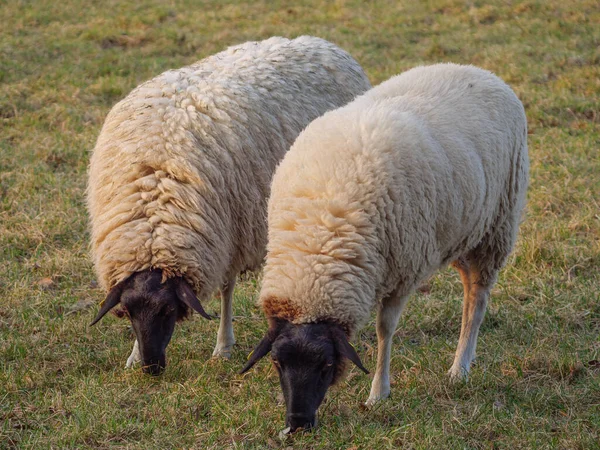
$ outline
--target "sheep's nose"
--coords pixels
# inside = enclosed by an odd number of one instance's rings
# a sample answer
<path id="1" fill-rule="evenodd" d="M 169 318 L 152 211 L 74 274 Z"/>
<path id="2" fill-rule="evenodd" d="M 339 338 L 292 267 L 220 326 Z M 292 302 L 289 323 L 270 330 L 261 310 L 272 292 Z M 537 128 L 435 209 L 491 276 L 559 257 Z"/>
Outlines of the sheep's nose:
<path id="1" fill-rule="evenodd" d="M 287 423 L 289 427 L 289 433 L 294 433 L 296 432 L 309 430 L 316 427 L 317 423 L 316 416 L 301 415 L 295 414 L 290 414 L 287 418 Z"/>
<path id="2" fill-rule="evenodd" d="M 161 374 L 164 370 L 166 365 L 164 357 L 157 359 L 152 359 L 145 361 L 142 367 L 142 371 L 147 374 L 149 374 L 153 376 L 157 376 Z"/>

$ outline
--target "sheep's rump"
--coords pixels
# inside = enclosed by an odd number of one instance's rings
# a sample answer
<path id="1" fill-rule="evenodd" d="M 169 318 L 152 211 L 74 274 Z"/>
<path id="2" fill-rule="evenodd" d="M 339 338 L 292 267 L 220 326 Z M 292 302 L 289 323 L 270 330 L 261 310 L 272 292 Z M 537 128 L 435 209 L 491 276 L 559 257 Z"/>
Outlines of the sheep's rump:
<path id="1" fill-rule="evenodd" d="M 417 283 L 441 267 L 485 243 L 490 245 L 481 251 L 489 270 L 499 270 L 513 246 L 525 198 L 528 168 L 526 120 L 522 105 L 510 88 L 492 73 L 470 66 L 441 64 L 416 68 L 384 82 L 346 106 L 328 113 L 311 123 L 299 136 L 274 175 L 269 206 L 269 242 L 260 301 L 266 313 L 299 323 L 323 320 L 335 320 L 353 329 L 367 319 L 377 300 L 395 291 L 407 295 Z"/>
<path id="2" fill-rule="evenodd" d="M 165 276 L 184 276 L 193 286 L 200 297 L 207 295 L 241 270 L 256 268 L 262 261 L 266 244 L 266 202 L 274 169 L 300 131 L 312 120 L 326 111 L 345 104 L 371 87 L 359 64 L 347 53 L 325 40 L 305 36 L 292 40 L 277 38 L 237 45 L 185 68 L 168 71 L 139 86 L 113 108 L 106 119 L 91 158 L 88 189 L 92 254 L 99 281 L 103 288 L 109 289 L 132 273 L 150 268 L 162 269 Z"/>

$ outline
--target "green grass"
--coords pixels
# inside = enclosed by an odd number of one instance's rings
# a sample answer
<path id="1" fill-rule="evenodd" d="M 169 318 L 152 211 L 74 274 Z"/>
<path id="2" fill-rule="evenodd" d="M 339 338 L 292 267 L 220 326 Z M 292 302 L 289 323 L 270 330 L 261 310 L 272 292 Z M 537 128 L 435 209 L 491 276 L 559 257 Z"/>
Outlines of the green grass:
<path id="1" fill-rule="evenodd" d="M 600 448 L 600 26 L 600 9 L 596 0 L 458 1 L 257 1 L 250 5 L 237 1 L 101 1 L 0 0 L 0 349 L 0 448 L 328 448 L 359 449 L 392 448 Z M 516 251 L 501 276 L 480 336 L 478 358 L 468 383 L 451 386 L 446 378 L 458 337 L 462 296 L 458 275 L 448 269 L 431 280 L 429 294 L 414 294 L 399 325 L 392 361 L 392 397 L 368 412 L 359 406 L 367 397 L 371 378 L 354 369 L 339 387 L 329 392 L 317 431 L 281 444 L 275 435 L 283 426 L 284 409 L 275 372 L 265 361 L 245 377 L 236 375 L 247 355 L 267 326 L 255 303 L 259 287 L 252 277 L 239 284 L 235 304 L 237 345 L 231 361 L 210 360 L 218 323 L 196 317 L 178 327 L 168 351 L 170 364 L 164 376 L 156 379 L 122 368 L 134 341 L 126 322 L 110 317 L 91 330 L 88 325 L 103 294 L 96 286 L 89 254 L 84 192 L 89 155 L 109 108 L 141 82 L 169 69 L 188 64 L 233 44 L 278 35 L 291 36 L 313 34 L 334 41 L 355 56 L 375 84 L 415 65 L 446 61 L 475 64 L 494 71 L 513 87 L 526 107 L 530 131 L 531 182 L 528 209 Z M 376 336 L 372 322 L 359 334 L 356 345 L 367 367 L 375 368 Z M 53 279 L 49 288 L 38 283 L 45 278 Z M 214 312 L 219 307 L 214 299 L 207 307 Z"/>

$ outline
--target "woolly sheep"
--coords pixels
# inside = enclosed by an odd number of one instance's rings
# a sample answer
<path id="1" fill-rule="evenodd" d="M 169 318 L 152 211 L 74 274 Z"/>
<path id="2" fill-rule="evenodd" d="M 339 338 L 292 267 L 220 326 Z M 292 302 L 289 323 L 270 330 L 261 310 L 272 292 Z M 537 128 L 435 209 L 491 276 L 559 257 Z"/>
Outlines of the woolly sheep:
<path id="1" fill-rule="evenodd" d="M 302 129 L 312 120 L 327 111 L 343 105 L 371 87 L 361 67 L 350 55 L 333 44 L 318 38 L 304 36 L 293 40 L 278 37 L 238 45 L 184 68 L 168 71 L 138 87 L 112 109 L 105 122 L 92 155 L 89 172 L 88 202 L 91 224 L 91 244 L 94 264 L 101 286 L 109 292 L 94 322 L 120 303 L 119 314 L 130 317 L 137 338 L 127 368 L 141 359 L 144 371 L 157 375 L 165 366 L 165 351 L 177 320 L 184 318 L 192 308 L 209 319 L 200 302 L 220 287 L 222 294 L 221 318 L 214 355 L 229 357 L 234 341 L 232 322 L 232 297 L 237 274 L 260 266 L 266 250 L 266 204 L 271 178 L 277 164 Z"/>
<path id="2" fill-rule="evenodd" d="M 274 174 L 268 220 L 268 250 L 259 302 L 269 320 L 269 331 L 254 351 L 242 373 L 270 351 L 280 379 L 287 407 L 286 431 L 314 427 L 317 410 L 327 390 L 341 375 L 346 357 L 366 371 L 348 341 L 367 320 L 373 308 L 377 307 L 378 356 L 376 370 L 367 406 L 390 394 L 389 368 L 392 337 L 409 294 L 434 271 L 451 263 L 459 272 L 464 286 L 463 320 L 457 351 L 449 374 L 453 379 L 466 377 L 475 354 L 476 341 L 489 293 L 515 242 L 528 184 L 527 126 L 523 106 L 510 88 L 493 74 L 472 66 L 442 64 L 412 69 L 381 84 L 348 105 L 317 118 L 300 135 Z"/>

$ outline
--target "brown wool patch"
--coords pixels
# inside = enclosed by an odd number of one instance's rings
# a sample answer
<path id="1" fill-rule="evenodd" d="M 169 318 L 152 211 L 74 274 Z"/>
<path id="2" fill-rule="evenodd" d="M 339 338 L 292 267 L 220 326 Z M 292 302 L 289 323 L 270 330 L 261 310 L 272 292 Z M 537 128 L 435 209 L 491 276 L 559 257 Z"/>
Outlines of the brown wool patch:
<path id="1" fill-rule="evenodd" d="M 275 317 L 286 320 L 291 322 L 300 315 L 300 310 L 287 299 L 283 299 L 271 296 L 262 300 L 263 309 L 267 317 Z"/>

